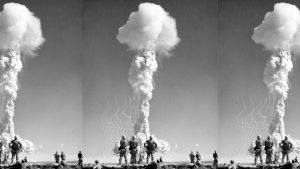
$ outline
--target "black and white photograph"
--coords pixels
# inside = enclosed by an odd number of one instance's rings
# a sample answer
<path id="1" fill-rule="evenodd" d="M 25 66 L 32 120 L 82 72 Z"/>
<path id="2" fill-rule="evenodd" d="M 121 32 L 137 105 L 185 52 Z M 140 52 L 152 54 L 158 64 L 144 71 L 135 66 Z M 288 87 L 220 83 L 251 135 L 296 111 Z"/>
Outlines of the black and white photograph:
<path id="1" fill-rule="evenodd" d="M 295 169 L 300 168 L 297 157 L 300 153 L 300 46 L 300 1 L 295 0 L 116 0 L 0 0 L 0 168 L 9 169 L 72 169 L 212 169 Z"/>

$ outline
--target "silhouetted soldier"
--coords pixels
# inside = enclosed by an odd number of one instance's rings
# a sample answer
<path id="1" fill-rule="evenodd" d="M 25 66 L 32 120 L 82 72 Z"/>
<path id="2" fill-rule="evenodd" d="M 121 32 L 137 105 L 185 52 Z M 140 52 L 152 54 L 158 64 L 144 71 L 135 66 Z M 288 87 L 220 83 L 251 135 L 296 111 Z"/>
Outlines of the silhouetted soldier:
<path id="1" fill-rule="evenodd" d="M 190 161 L 191 163 L 195 163 L 195 156 L 193 152 L 191 151 L 190 155 L 189 153 Z"/>
<path id="2" fill-rule="evenodd" d="M 261 164 L 263 163 L 262 158 L 262 150 L 263 142 L 260 137 L 261 136 L 257 136 L 257 140 L 255 142 L 255 149 L 254 147 L 255 155 L 254 163 L 256 166 L 257 160 L 258 156 L 260 159 Z"/>
<path id="3" fill-rule="evenodd" d="M 154 155 L 153 157 L 155 149 L 157 148 L 157 144 L 152 140 L 152 136 L 150 136 L 149 139 L 150 140 L 147 140 L 144 144 L 145 149 L 146 147 L 147 159 L 147 164 L 149 160 L 149 158 L 151 155 L 151 162 L 154 162 Z"/>
<path id="4" fill-rule="evenodd" d="M 268 136 L 266 141 L 264 143 L 265 147 L 266 159 L 266 164 L 271 164 L 272 160 L 273 148 L 274 144 L 273 141 L 272 141 L 270 136 Z"/>
<path id="5" fill-rule="evenodd" d="M 294 162 L 295 160 L 295 163 L 298 163 L 298 160 L 296 155 Z"/>
<path id="6" fill-rule="evenodd" d="M 56 151 L 55 155 L 54 153 L 55 163 L 57 163 L 58 165 L 59 161 L 60 155 L 59 155 L 57 151 Z"/>
<path id="7" fill-rule="evenodd" d="M 236 165 L 235 166 L 233 159 L 232 161 L 231 159 L 230 164 L 228 168 L 229 169 L 236 169 L 237 168 Z"/>
<path id="8" fill-rule="evenodd" d="M 122 158 L 123 156 L 125 160 L 126 165 L 127 163 L 127 159 L 126 150 L 127 142 L 125 136 L 123 135 L 121 140 L 120 141 L 119 154 L 120 152 L 119 163 L 121 166 Z"/>
<path id="9" fill-rule="evenodd" d="M 285 139 L 281 141 L 281 143 L 279 145 L 282 151 L 282 163 L 284 163 L 284 159 L 285 157 L 287 158 L 287 162 L 289 162 L 289 154 L 293 146 L 291 143 L 291 142 L 288 141 L 288 137 L 286 136 L 285 135 Z"/>
<path id="10" fill-rule="evenodd" d="M 65 164 L 66 158 L 66 154 L 65 156 L 64 152 L 61 152 L 61 156 L 60 154 L 61 160 L 61 164 Z"/>
<path id="11" fill-rule="evenodd" d="M 4 155 L 3 150 L 3 143 L 4 142 L 0 141 L 0 163 L 1 165 L 3 163 L 2 159 Z"/>
<path id="12" fill-rule="evenodd" d="M 28 161 L 26 155 L 24 158 L 24 162 L 27 163 Z"/>
<path id="13" fill-rule="evenodd" d="M 134 136 L 132 136 L 132 138 L 129 142 L 129 148 L 131 156 L 131 160 L 130 158 L 131 164 L 136 164 L 137 162 L 137 152 L 138 142 L 136 141 L 136 137 Z"/>
<path id="14" fill-rule="evenodd" d="M 159 162 L 162 163 L 163 163 L 162 155 L 159 159 Z"/>
<path id="15" fill-rule="evenodd" d="M 11 155 L 12 153 L 11 163 L 13 163 L 14 159 L 15 157 L 17 162 L 19 161 L 18 155 L 19 151 L 20 150 L 22 146 L 20 142 L 18 141 L 16 135 L 14 138 L 14 140 L 12 140 L 9 144 L 10 149 L 11 147 Z"/>
<path id="16" fill-rule="evenodd" d="M 213 165 L 218 165 L 218 155 L 216 151 L 214 151 L 213 156 L 214 162 L 213 160 Z"/>
<path id="17" fill-rule="evenodd" d="M 95 160 L 95 166 L 94 164 L 93 169 L 101 169 L 101 166 L 99 166 L 99 161 L 97 160 Z"/>
<path id="18" fill-rule="evenodd" d="M 83 156 L 81 151 L 79 151 L 78 156 L 78 165 L 80 165 L 81 166 L 83 162 Z"/>
<path id="19" fill-rule="evenodd" d="M 201 156 L 197 150 L 196 156 L 196 160 L 199 162 L 201 162 Z"/>

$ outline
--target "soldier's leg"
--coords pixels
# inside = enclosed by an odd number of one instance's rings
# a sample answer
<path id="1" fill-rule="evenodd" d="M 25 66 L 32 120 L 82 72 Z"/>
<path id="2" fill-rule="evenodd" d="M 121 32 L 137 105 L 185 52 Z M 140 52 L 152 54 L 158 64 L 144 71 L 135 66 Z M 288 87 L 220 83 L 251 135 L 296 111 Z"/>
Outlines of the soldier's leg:
<path id="1" fill-rule="evenodd" d="M 13 163 L 15 154 L 12 150 L 11 155 L 12 155 L 11 159 L 11 163 Z"/>
<path id="2" fill-rule="evenodd" d="M 124 155 L 126 165 L 127 163 L 127 155 L 125 150 Z"/>
<path id="3" fill-rule="evenodd" d="M 154 152 L 151 152 L 151 162 L 154 162 Z"/>
<path id="4" fill-rule="evenodd" d="M 262 151 L 260 151 L 259 154 L 261 165 L 263 163 L 262 156 Z"/>
<path id="5" fill-rule="evenodd" d="M 257 159 L 257 152 L 255 152 L 254 165 L 256 165 Z"/>
<path id="6" fill-rule="evenodd" d="M 147 151 L 147 164 L 149 161 L 150 154 L 149 151 Z"/>
<path id="7" fill-rule="evenodd" d="M 137 152 L 135 150 L 133 158 L 133 163 L 136 164 L 137 162 Z"/>
<path id="8" fill-rule="evenodd" d="M 285 154 L 286 153 L 282 152 L 282 163 L 284 163 Z"/>
<path id="9" fill-rule="evenodd" d="M 119 160 L 119 164 L 121 164 L 122 160 L 122 151 L 120 151 Z"/>
<path id="10" fill-rule="evenodd" d="M 18 152 L 16 152 L 16 162 L 20 161 L 19 160 L 18 156 Z"/>
<path id="11" fill-rule="evenodd" d="M 286 155 L 287 158 L 287 162 L 289 162 L 289 152 L 287 152 Z"/>

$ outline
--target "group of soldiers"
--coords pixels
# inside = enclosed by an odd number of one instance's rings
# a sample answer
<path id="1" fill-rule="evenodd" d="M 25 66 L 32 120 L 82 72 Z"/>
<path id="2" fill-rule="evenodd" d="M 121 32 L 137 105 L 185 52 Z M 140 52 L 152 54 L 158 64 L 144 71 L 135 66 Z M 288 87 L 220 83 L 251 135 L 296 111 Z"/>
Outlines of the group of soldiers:
<path id="1" fill-rule="evenodd" d="M 126 165 L 127 163 L 127 154 L 126 156 L 127 151 L 126 147 L 129 146 L 129 151 L 131 155 L 130 162 L 132 164 L 139 164 L 143 163 L 143 153 L 141 152 L 139 153 L 137 147 L 138 149 L 139 144 L 135 136 L 132 136 L 132 139 L 129 141 L 127 141 L 124 135 L 123 135 L 120 141 L 119 154 L 119 164 L 123 163 L 122 162 L 122 158 L 124 157 Z M 152 136 L 150 136 L 148 140 L 144 143 L 144 146 L 146 150 L 147 158 L 147 164 L 149 161 L 150 156 L 151 158 L 151 162 L 154 162 L 154 151 L 155 151 L 157 147 L 157 143 L 154 142 Z M 138 154 L 139 154 L 139 159 L 137 162 L 137 158 Z"/>
<path id="2" fill-rule="evenodd" d="M 60 164 L 60 165 L 64 166 L 66 162 L 66 156 L 64 152 L 62 151 L 60 155 L 57 151 L 56 151 L 54 155 L 55 162 L 56 164 Z M 76 165 L 81 166 L 83 165 L 83 155 L 81 151 L 79 151 L 78 154 L 78 164 Z"/>
<path id="3" fill-rule="evenodd" d="M 201 163 L 201 156 L 199 152 L 197 151 L 195 155 L 192 150 L 190 154 L 189 153 L 190 161 L 191 163 L 195 163 L 195 157 L 196 159 L 196 163 Z M 216 166 L 218 165 L 218 155 L 216 151 L 214 151 L 213 156 L 213 164 L 211 165 Z"/>
<path id="4" fill-rule="evenodd" d="M 62 150 L 61 154 L 60 154 L 56 151 L 54 155 L 55 163 L 59 164 L 60 163 L 65 161 L 66 160 L 66 156 Z M 61 162 L 60 160 L 61 158 Z"/>
<path id="5" fill-rule="evenodd" d="M 197 150 L 196 155 L 195 155 L 192 150 L 190 154 L 189 153 L 190 161 L 191 163 L 195 163 L 195 159 L 196 157 L 197 162 L 201 162 L 201 156 Z"/>
<path id="6" fill-rule="evenodd" d="M 15 162 L 14 161 L 15 158 L 18 163 L 19 159 L 19 155 L 18 157 L 20 151 L 22 147 L 22 144 L 19 142 L 17 137 L 15 136 L 14 138 L 8 145 L 10 149 L 11 157 L 11 163 Z M 0 143 L 0 164 L 6 164 L 8 163 L 9 153 L 6 149 L 4 152 L 4 145 L 2 141 Z M 26 156 L 24 160 L 26 160 L 27 162 Z"/>
<path id="7" fill-rule="evenodd" d="M 263 162 L 262 157 L 262 151 L 263 145 L 266 155 L 266 164 L 277 163 L 278 163 L 279 156 L 279 152 L 273 152 L 274 146 L 274 142 L 272 141 L 270 136 L 268 136 L 266 140 L 262 140 L 260 136 L 257 136 L 257 140 L 255 142 L 255 148 L 254 146 L 255 156 L 254 163 L 256 166 L 257 160 L 257 158 L 259 158 L 262 165 Z M 288 163 L 289 161 L 289 154 L 291 151 L 293 147 L 292 143 L 289 141 L 287 136 L 284 137 L 286 138 L 279 143 L 279 147 L 281 148 L 282 158 L 282 163 L 284 163 L 284 162 L 285 157 Z M 272 157 L 274 153 L 274 159 L 272 162 Z"/>

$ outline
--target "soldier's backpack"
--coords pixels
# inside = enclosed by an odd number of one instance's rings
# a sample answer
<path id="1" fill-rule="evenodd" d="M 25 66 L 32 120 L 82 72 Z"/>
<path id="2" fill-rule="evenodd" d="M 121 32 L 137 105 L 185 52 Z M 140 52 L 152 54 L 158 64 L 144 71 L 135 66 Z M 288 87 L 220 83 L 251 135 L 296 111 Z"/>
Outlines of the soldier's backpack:
<path id="1" fill-rule="evenodd" d="M 265 150 L 270 149 L 273 147 L 273 142 L 271 141 L 266 141 L 265 144 Z"/>
<path id="2" fill-rule="evenodd" d="M 156 147 L 155 145 L 157 145 L 152 141 L 147 141 L 147 148 L 146 146 L 147 150 L 152 151 L 154 151 Z"/>
<path id="3" fill-rule="evenodd" d="M 16 141 L 12 141 L 11 144 L 10 148 L 14 151 L 19 151 L 20 147 L 19 145 L 20 143 Z"/>
<path id="4" fill-rule="evenodd" d="M 254 151 L 255 150 L 263 148 L 262 147 L 262 141 L 260 140 L 256 140 L 255 145 Z"/>
<path id="5" fill-rule="evenodd" d="M 138 147 L 138 142 L 134 141 L 130 141 L 130 147 L 129 148 L 130 150 L 135 149 Z"/>
<path id="6" fill-rule="evenodd" d="M 290 143 L 287 141 L 282 141 L 282 148 L 281 146 L 282 150 L 286 151 L 290 151 Z"/>

